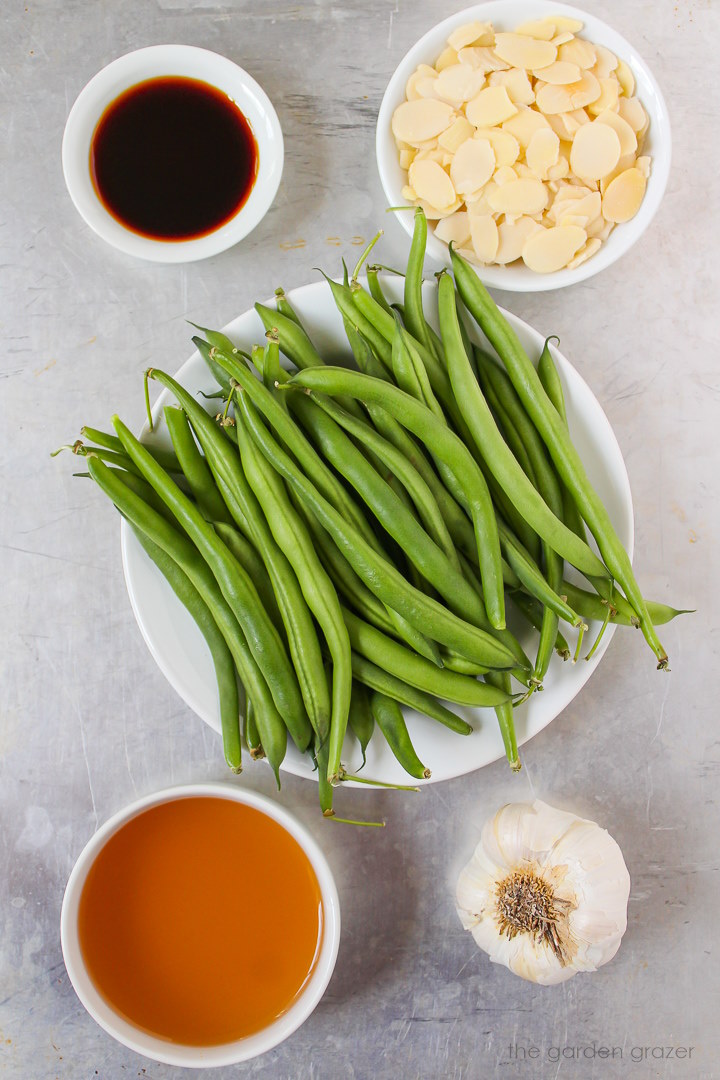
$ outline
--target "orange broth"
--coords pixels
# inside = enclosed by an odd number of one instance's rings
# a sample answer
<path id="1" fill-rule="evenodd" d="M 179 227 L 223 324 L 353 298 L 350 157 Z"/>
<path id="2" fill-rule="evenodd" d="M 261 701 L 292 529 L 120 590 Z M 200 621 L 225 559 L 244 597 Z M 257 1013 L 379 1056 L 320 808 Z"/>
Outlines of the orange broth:
<path id="1" fill-rule="evenodd" d="M 92 865 L 81 893 L 78 916 L 80 947 L 91 978 L 106 1002 L 133 1025 L 155 1036 L 175 1043 L 210 1046 L 233 1041 L 264 1029 L 290 1007 L 313 972 L 321 942 L 323 922 L 320 888 L 310 861 L 294 838 L 278 823 L 255 808 L 221 797 L 186 797 L 151 807 L 127 822 L 106 843 Z"/>

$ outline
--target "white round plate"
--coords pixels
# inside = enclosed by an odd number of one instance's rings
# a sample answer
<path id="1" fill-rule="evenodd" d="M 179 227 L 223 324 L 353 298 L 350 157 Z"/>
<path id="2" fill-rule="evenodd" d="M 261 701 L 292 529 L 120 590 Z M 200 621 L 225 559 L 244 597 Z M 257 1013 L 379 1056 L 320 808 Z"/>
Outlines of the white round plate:
<path id="1" fill-rule="evenodd" d="M 122 528 L 123 565 L 131 603 L 142 634 L 161 670 L 189 707 L 219 733 L 220 724 L 213 667 L 207 646 L 193 621 L 123 521 Z M 586 383 L 561 353 L 552 350 L 562 380 L 571 434 L 591 480 L 603 500 L 621 540 L 631 555 L 633 546 L 633 517 L 630 487 L 621 452 L 607 417 Z M 473 734 L 464 737 L 417 713 L 407 711 L 409 729 L 419 757 L 432 773 L 431 782 L 449 779 L 475 770 L 504 756 L 503 746 L 493 710 L 451 706 L 474 726 Z M 542 690 L 514 712 L 518 743 L 524 743 L 551 722 L 577 694 L 599 664 L 615 629 L 609 625 L 592 660 L 573 665 L 554 655 Z M 321 282 L 295 290 L 287 294 L 327 362 L 348 353 L 341 320 L 326 284 Z M 365 776 L 394 784 L 408 780 L 378 731 L 369 743 Z M 225 334 L 247 350 L 251 344 L 264 340 L 264 329 L 256 311 L 250 310 L 225 327 Z M 189 390 L 211 392 L 217 388 L 200 355 L 195 351 L 176 376 Z M 531 358 L 539 357 L 545 337 L 512 314 L 505 312 Z M 283 768 L 296 775 L 314 778 L 311 760 L 290 744 Z M 169 393 L 163 390 L 153 408 L 158 438 L 167 440 L 167 432 L 161 419 L 163 406 L 175 403 Z M 361 765 L 358 743 L 348 735 L 342 758 L 350 773 Z M 401 300 L 401 279 L 389 276 L 382 282 L 390 301 Z M 425 307 L 428 314 L 436 310 L 436 282 L 425 284 Z M 533 635 L 517 625 L 518 636 L 532 654 Z M 600 624 L 592 623 L 585 641 L 592 642 Z M 571 645 L 575 640 L 571 627 L 562 628 Z"/>
<path id="2" fill-rule="evenodd" d="M 584 25 L 581 35 L 593 43 L 605 46 L 628 64 L 636 81 L 636 93 L 649 115 L 650 124 L 643 149 L 652 159 L 651 171 L 642 205 L 633 219 L 616 227 L 595 255 L 574 270 L 564 269 L 548 274 L 535 273 L 520 261 L 506 266 L 484 266 L 477 269 L 482 279 L 490 288 L 523 292 L 544 291 L 578 283 L 608 267 L 628 251 L 645 231 L 660 205 L 667 184 L 671 160 L 671 132 L 668 110 L 659 86 L 646 63 L 632 45 L 608 25 L 589 12 L 549 0 L 492 0 L 455 13 L 432 28 L 410 49 L 391 76 L 379 110 L 376 135 L 376 155 L 381 182 L 390 206 L 403 205 L 406 201 L 401 194 L 407 175 L 401 168 L 391 128 L 392 114 L 405 98 L 405 87 L 409 77 L 420 63 L 433 64 L 446 44 L 448 35 L 456 28 L 472 21 L 492 22 L 497 29 L 508 31 L 525 22 L 557 14 L 579 19 Z M 429 227 L 427 245 L 427 256 L 443 264 L 448 260 L 447 245 L 436 238 Z M 395 215 L 408 234 L 412 235 L 413 215 L 408 210 Z"/>

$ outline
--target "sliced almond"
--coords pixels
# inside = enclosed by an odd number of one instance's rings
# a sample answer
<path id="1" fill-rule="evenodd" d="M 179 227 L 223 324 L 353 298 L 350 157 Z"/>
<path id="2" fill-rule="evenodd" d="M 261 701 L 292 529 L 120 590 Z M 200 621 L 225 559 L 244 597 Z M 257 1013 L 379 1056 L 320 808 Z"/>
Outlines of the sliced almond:
<path id="1" fill-rule="evenodd" d="M 604 244 L 614 227 L 614 223 L 605 221 L 602 217 L 597 219 L 588 226 L 587 233 L 589 238 L 597 238 Z"/>
<path id="2" fill-rule="evenodd" d="M 497 169 L 493 175 L 493 179 L 496 185 L 501 186 L 504 184 L 517 180 L 519 175 L 513 167 L 509 166 L 502 166 Z"/>
<path id="3" fill-rule="evenodd" d="M 415 157 L 416 151 L 413 149 L 405 149 L 400 151 L 399 158 L 399 162 L 402 169 L 407 170 Z"/>
<path id="4" fill-rule="evenodd" d="M 579 81 L 566 87 L 570 94 L 572 103 L 572 108 L 575 110 L 583 108 L 595 101 L 601 96 L 601 87 L 599 82 L 590 71 L 585 71 Z"/>
<path id="5" fill-rule="evenodd" d="M 606 124 L 594 122 L 580 128 L 576 134 L 572 144 L 570 163 L 573 172 L 580 177 L 591 180 L 599 180 L 616 167 L 621 155 L 620 140 L 615 130 Z"/>
<path id="6" fill-rule="evenodd" d="M 498 187 L 492 179 L 484 187 L 473 193 L 465 196 L 465 200 L 468 211 L 471 217 L 493 213 L 489 200 L 492 194 Z"/>
<path id="7" fill-rule="evenodd" d="M 435 96 L 453 105 L 458 106 L 474 97 L 482 88 L 484 81 L 483 73 L 462 63 L 458 63 L 447 67 L 435 78 Z"/>
<path id="8" fill-rule="evenodd" d="M 598 238 L 589 238 L 567 265 L 567 269 L 574 269 L 594 255 L 601 246 L 601 240 Z"/>
<path id="9" fill-rule="evenodd" d="M 483 263 L 492 263 L 498 251 L 499 240 L 498 227 L 493 217 L 487 214 L 470 217 L 470 231 L 472 246 L 479 260 Z"/>
<path id="10" fill-rule="evenodd" d="M 556 31 L 556 24 L 550 19 L 528 21 L 515 28 L 515 33 L 528 36 L 538 40 L 547 41 L 551 40 L 554 36 Z"/>
<path id="11" fill-rule="evenodd" d="M 435 221 L 452 216 L 462 207 L 462 200 L 458 199 L 448 207 L 439 208 L 421 199 L 416 199 L 416 204 L 422 208 L 429 222 L 430 221 Z"/>
<path id="12" fill-rule="evenodd" d="M 586 234 L 583 228 L 572 226 L 558 226 L 545 229 L 528 237 L 523 246 L 522 253 L 523 260 L 528 267 L 537 273 L 550 273 L 558 271 L 569 262 L 586 242 Z"/>
<path id="13" fill-rule="evenodd" d="M 472 193 L 485 185 L 492 175 L 496 166 L 495 153 L 489 141 L 470 138 L 461 144 L 454 156 L 450 169 L 450 176 L 456 192 L 460 194 Z"/>
<path id="14" fill-rule="evenodd" d="M 583 69 L 588 69 L 593 67 L 597 60 L 597 55 L 595 49 L 591 43 L 581 38 L 573 38 L 573 40 L 561 45 L 558 49 L 558 59 L 573 63 Z"/>
<path id="15" fill-rule="evenodd" d="M 512 68 L 504 71 L 490 73 L 488 80 L 489 85 L 504 85 L 513 104 L 533 105 L 535 99 L 535 94 L 526 70 L 518 68 Z"/>
<path id="16" fill-rule="evenodd" d="M 576 226 L 586 230 L 589 223 L 589 219 L 586 216 L 573 213 L 569 213 L 563 216 L 559 224 L 566 227 L 569 226 Z"/>
<path id="17" fill-rule="evenodd" d="M 552 84 L 539 81 L 535 86 L 537 108 L 544 114 L 565 114 L 570 112 L 574 109 L 573 100 L 568 86 L 577 86 L 578 82 L 568 85 Z"/>
<path id="18" fill-rule="evenodd" d="M 506 213 L 518 215 L 531 215 L 544 209 L 548 200 L 548 191 L 540 180 L 524 178 L 510 181 L 501 185 L 490 195 L 488 200 L 493 211 L 497 213 Z"/>
<path id="19" fill-rule="evenodd" d="M 415 161 L 431 161 L 436 162 L 442 165 L 444 157 L 446 152 L 440 147 L 436 146 L 431 149 L 420 150 L 416 152 Z"/>
<path id="20" fill-rule="evenodd" d="M 437 86 L 438 76 L 429 77 L 425 76 L 415 82 L 415 90 L 417 98 L 430 99 L 435 99 L 439 98 L 437 91 Z"/>
<path id="21" fill-rule="evenodd" d="M 566 31 L 562 31 L 558 33 L 551 39 L 553 44 L 558 48 L 562 45 L 574 39 L 574 35 L 570 32 Z"/>
<path id="22" fill-rule="evenodd" d="M 554 24 L 556 31 L 562 31 L 574 34 L 579 33 L 583 28 L 584 24 L 580 21 L 569 16 L 557 15 L 553 14 L 546 18 Z"/>
<path id="23" fill-rule="evenodd" d="M 493 44 L 494 34 L 492 23 L 475 21 L 459 27 L 450 34 L 447 39 L 448 45 L 457 51 L 472 44 L 489 45 Z"/>
<path id="24" fill-rule="evenodd" d="M 618 135 L 620 141 L 621 153 L 622 156 L 635 152 L 637 148 L 637 138 L 635 133 L 628 123 L 617 113 L 610 110 L 606 110 L 598 115 L 596 122 L 606 124 L 614 129 Z"/>
<path id="25" fill-rule="evenodd" d="M 549 128 L 541 128 L 534 133 L 526 149 L 526 163 L 539 180 L 547 179 L 548 170 L 559 161 L 560 141 L 556 133 Z"/>
<path id="26" fill-rule="evenodd" d="M 502 130 L 514 135 L 523 150 L 527 147 L 534 133 L 539 129 L 548 128 L 549 124 L 544 116 L 535 110 L 524 106 L 518 106 L 515 115 L 502 123 Z"/>
<path id="27" fill-rule="evenodd" d="M 570 166 L 567 158 L 561 155 L 556 164 L 552 166 L 548 169 L 547 178 L 549 182 L 554 182 L 562 179 L 568 175 Z"/>
<path id="28" fill-rule="evenodd" d="M 447 46 L 440 55 L 436 61 L 434 66 L 436 71 L 439 73 L 448 67 L 457 63 L 458 61 L 458 53 L 451 46 Z"/>
<path id="29" fill-rule="evenodd" d="M 459 116 L 438 138 L 438 144 L 446 150 L 454 154 L 458 148 L 464 141 L 472 136 L 475 130 L 465 116 Z"/>
<path id="30" fill-rule="evenodd" d="M 566 61 L 557 60 L 543 69 L 537 69 L 533 71 L 533 75 L 544 82 L 553 85 L 565 85 L 579 81 L 582 74 L 582 69 L 576 64 Z"/>
<path id="31" fill-rule="evenodd" d="M 476 266 L 482 265 L 475 252 L 472 247 L 462 247 L 456 249 L 461 256 L 467 261 Z"/>
<path id="32" fill-rule="evenodd" d="M 482 128 L 476 130 L 474 137 L 478 139 L 488 139 L 495 153 L 497 167 L 514 164 L 520 155 L 520 145 L 515 136 L 502 128 Z"/>
<path id="33" fill-rule="evenodd" d="M 651 158 L 647 156 L 642 156 L 637 158 L 635 165 L 647 180 L 650 176 L 651 162 Z"/>
<path id="34" fill-rule="evenodd" d="M 612 181 L 621 173 L 635 166 L 636 162 L 634 153 L 630 153 L 621 157 L 614 169 L 603 177 L 599 183 L 599 189 L 602 196 Z"/>
<path id="35" fill-rule="evenodd" d="M 404 199 L 409 202 L 415 202 L 417 198 L 416 194 L 413 188 L 409 185 L 405 185 L 402 189 L 401 194 Z"/>
<path id="36" fill-rule="evenodd" d="M 453 108 L 445 102 L 432 99 L 420 99 L 404 102 L 395 110 L 392 121 L 392 130 L 395 137 L 412 144 L 435 138 L 449 126 L 455 115 Z"/>
<path id="37" fill-rule="evenodd" d="M 459 50 L 458 57 L 461 63 L 466 63 L 486 73 L 497 70 L 503 70 L 508 69 L 510 65 L 501 59 L 490 46 L 474 46 Z"/>
<path id="38" fill-rule="evenodd" d="M 567 222 L 569 216 L 580 216 L 585 218 L 587 223 L 593 221 L 601 215 L 602 203 L 600 192 L 591 192 L 578 199 L 566 199 L 561 201 L 557 207 L 553 204 L 552 210 L 553 216 L 557 224 L 562 224 Z"/>
<path id="39" fill-rule="evenodd" d="M 552 63 L 557 58 L 557 49 L 549 40 L 539 40 L 516 33 L 496 33 L 494 48 L 497 55 L 512 66 L 531 70 L 540 69 Z"/>
<path id="40" fill-rule="evenodd" d="M 604 46 L 600 45 L 595 45 L 596 61 L 593 72 L 599 80 L 609 77 L 612 72 L 616 71 L 619 62 L 617 56 Z"/>
<path id="41" fill-rule="evenodd" d="M 514 115 L 517 111 L 517 107 L 512 103 L 505 87 L 501 86 L 495 86 L 484 89 L 466 105 L 466 116 L 473 125 L 479 128 L 491 127 L 501 123 Z"/>
<path id="42" fill-rule="evenodd" d="M 460 247 L 470 240 L 470 217 L 466 211 L 458 211 L 454 215 L 440 220 L 435 228 L 434 233 L 437 238 L 446 243 L 452 242 Z"/>
<path id="43" fill-rule="evenodd" d="M 636 133 L 642 132 L 647 122 L 647 115 L 640 101 L 634 97 L 620 97 L 618 104 L 619 114 L 630 126 Z"/>
<path id="44" fill-rule="evenodd" d="M 419 199 L 430 204 L 442 210 L 456 201 L 456 193 L 452 181 L 441 165 L 435 161 L 426 159 L 420 161 L 416 158 L 409 170 L 408 177 L 410 185 L 415 191 Z"/>
<path id="45" fill-rule="evenodd" d="M 564 113 L 552 113 L 544 114 L 550 126 L 560 139 L 567 142 L 571 142 L 580 125 L 574 118 L 571 112 Z"/>
<path id="46" fill-rule="evenodd" d="M 629 66 L 624 60 L 620 59 L 615 73 L 622 90 L 623 95 L 629 98 L 633 97 L 635 90 L 635 80 L 632 72 Z"/>
<path id="47" fill-rule="evenodd" d="M 503 265 L 513 262 L 521 257 L 524 244 L 531 235 L 543 230 L 543 226 L 528 216 L 521 216 L 516 221 L 505 220 L 498 225 L 499 242 L 494 261 L 498 264 Z"/>
<path id="48" fill-rule="evenodd" d="M 587 106 L 588 112 L 596 116 L 605 111 L 611 111 L 615 112 L 618 108 L 619 88 L 619 84 L 616 79 L 612 77 L 599 79 L 601 92 L 598 98 Z"/>
<path id="49" fill-rule="evenodd" d="M 610 184 L 605 192 L 602 202 L 602 212 L 605 219 L 614 223 L 619 223 L 628 221 L 637 213 L 645 193 L 646 178 L 638 168 L 634 167 L 619 174 Z"/>

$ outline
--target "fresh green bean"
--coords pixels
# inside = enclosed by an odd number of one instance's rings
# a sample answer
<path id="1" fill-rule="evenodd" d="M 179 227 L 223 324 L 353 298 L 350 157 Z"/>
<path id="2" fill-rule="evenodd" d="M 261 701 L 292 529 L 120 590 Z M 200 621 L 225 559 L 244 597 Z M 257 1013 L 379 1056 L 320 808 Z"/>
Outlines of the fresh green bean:
<path id="1" fill-rule="evenodd" d="M 440 604 L 411 586 L 392 564 L 378 554 L 320 493 L 272 437 L 248 402 L 241 399 L 242 411 L 253 437 L 275 469 L 294 487 L 329 533 L 357 573 L 380 599 L 401 614 L 419 630 L 481 664 L 501 668 L 514 666 L 512 654 L 502 644 L 485 632 L 459 618 Z"/>
<path id="2" fill-rule="evenodd" d="M 366 271 L 369 289 L 371 294 L 378 304 L 391 314 L 391 309 L 381 287 L 378 274 L 379 268 L 374 266 L 368 266 Z"/>
<path id="3" fill-rule="evenodd" d="M 413 747 L 401 709 L 396 701 L 374 690 L 370 696 L 370 706 L 373 719 L 383 734 L 393 754 L 406 772 L 417 779 L 428 779 L 431 775 L 431 771 L 422 764 Z"/>
<path id="4" fill-rule="evenodd" d="M 113 450 L 120 453 L 124 453 L 121 441 L 115 436 L 88 426 L 83 426 L 80 433 L 98 447 Z M 182 469 L 176 455 L 152 442 L 147 441 L 143 443 L 158 462 L 166 471 L 174 473 L 181 473 Z"/>
<path id="5" fill-rule="evenodd" d="M 387 532 L 400 546 L 406 557 L 437 590 L 451 609 L 470 622 L 483 621 L 484 613 L 482 602 L 475 591 L 469 586 L 461 571 L 427 533 L 401 499 L 375 470 L 331 416 L 306 395 L 296 395 L 295 409 L 303 419 L 304 426 L 311 432 L 322 455 L 348 482 L 368 506 Z"/>
<path id="6" fill-rule="evenodd" d="M 250 697 L 246 694 L 245 709 L 244 732 L 245 741 L 249 751 L 252 760 L 259 760 L 265 757 L 265 752 L 262 746 L 257 726 L 254 706 Z"/>
<path id="7" fill-rule="evenodd" d="M 589 592 L 564 579 L 562 583 L 562 592 L 567 595 L 568 601 L 583 617 L 604 622 L 608 609 L 608 603 L 595 594 Z M 617 625 L 637 626 L 637 617 L 633 609 L 624 598 L 615 591 L 611 604 L 610 622 Z M 646 601 L 648 611 L 654 625 L 665 625 L 679 615 L 693 613 L 693 609 L 677 609 L 663 603 Z"/>
<path id="8" fill-rule="evenodd" d="M 583 627 L 583 619 L 551 587 L 531 557 L 501 520 L 498 524 L 502 548 L 506 558 L 522 583 L 524 588 L 563 619 L 569 622 L 572 626 Z"/>
<path id="9" fill-rule="evenodd" d="M 386 468 L 400 480 L 410 497 L 427 532 L 455 566 L 460 568 L 457 552 L 433 493 L 409 459 L 379 433 L 373 426 L 350 415 L 331 398 L 314 394 L 313 401 L 360 443 L 372 451 L 382 464 Z"/>
<path id="10" fill-rule="evenodd" d="M 303 752 L 309 743 L 311 730 L 295 673 L 279 634 L 262 604 L 252 581 L 193 503 L 186 497 L 121 421 L 115 416 L 112 423 L 125 448 L 150 484 L 171 509 L 210 567 L 226 599 L 241 626 L 254 657 L 266 678 L 276 704 L 299 748 Z"/>
<path id="11" fill-rule="evenodd" d="M 478 450 L 512 503 L 537 533 L 554 550 L 584 573 L 596 576 L 607 574 L 606 569 L 598 558 L 548 507 L 542 496 L 522 470 L 500 434 L 468 361 L 459 331 L 455 298 L 455 286 L 449 274 L 442 274 L 439 279 L 438 294 L 441 330 L 448 368 L 455 396 L 470 428 Z"/>
<path id="12" fill-rule="evenodd" d="M 189 393 L 173 378 L 154 368 L 150 375 L 172 392 L 187 413 L 218 485 L 219 490 L 239 528 L 243 530 L 263 559 L 270 577 L 284 624 L 291 656 L 307 711 L 315 715 L 323 706 L 314 698 L 323 670 L 322 658 L 312 618 L 292 567 L 276 543 L 242 468 L 236 445 L 231 445 L 208 415 Z"/>
<path id="13" fill-rule="evenodd" d="M 528 623 L 540 633 L 542 626 L 543 616 L 545 608 L 536 598 L 516 589 L 510 595 L 512 604 Z M 571 653 L 567 641 L 559 630 L 554 645 L 556 651 L 563 661 L 570 659 Z"/>
<path id="14" fill-rule="evenodd" d="M 244 569 L 254 583 L 261 601 L 277 629 L 284 633 L 284 627 L 280 610 L 274 588 L 263 559 L 250 541 L 232 525 L 221 522 L 213 522 L 213 526 L 219 537 Z"/>
<path id="15" fill-rule="evenodd" d="M 166 406 L 163 413 L 178 460 L 191 492 L 205 518 L 212 522 L 232 523 L 232 519 L 218 491 L 209 468 L 195 441 L 184 410 L 171 406 Z"/>
<path id="16" fill-rule="evenodd" d="M 616 533 L 604 504 L 592 487 L 579 454 L 573 445 L 562 419 L 545 392 L 535 369 L 515 333 L 499 312 L 488 292 L 469 264 L 451 246 L 451 257 L 457 285 L 465 303 L 502 361 L 525 408 L 546 445 L 560 477 L 571 492 L 581 514 L 594 536 L 606 565 L 621 587 L 638 616 L 643 634 L 656 656 L 660 670 L 668 667 L 668 657 L 654 629 L 650 615 L 633 573 L 630 560 Z"/>
<path id="17" fill-rule="evenodd" d="M 314 615 L 325 637 L 332 659 L 332 701 L 316 719 L 316 732 L 322 742 L 327 737 L 329 720 L 329 781 L 334 782 L 339 777 L 341 748 L 347 724 L 352 682 L 349 639 L 336 591 L 315 550 L 313 542 L 301 518 L 293 508 L 282 481 L 255 445 L 242 423 L 237 423 L 237 436 L 244 470 L 265 514 L 278 546 L 285 551 L 294 569 L 307 604 Z M 323 676 L 323 690 L 327 696 L 327 679 Z"/>
<path id="18" fill-rule="evenodd" d="M 487 613 L 493 626 L 501 629 L 504 625 L 504 602 L 499 544 L 495 516 L 487 487 L 478 466 L 461 440 L 426 407 L 397 388 L 360 373 L 332 367 L 301 372 L 292 379 L 290 384 L 332 395 L 344 394 L 382 407 L 429 446 L 433 455 L 441 459 L 454 472 L 458 482 L 463 488 L 473 521 Z"/>
<path id="19" fill-rule="evenodd" d="M 519 760 L 514 721 L 512 701 L 508 701 L 496 705 L 495 710 L 502 737 L 507 760 L 514 772 L 520 771 L 521 765 Z M 485 676 L 486 681 L 492 686 L 509 695 L 511 691 L 510 677 L 507 673 L 493 672 L 488 672 Z"/>
<path id="20" fill-rule="evenodd" d="M 225 759 L 233 773 L 242 772 L 238 690 L 234 663 L 231 652 L 208 606 L 189 578 L 173 559 L 136 526 L 131 524 L 132 531 L 147 554 L 166 579 L 172 590 L 191 615 L 202 634 L 210 651 L 217 681 L 222 736 Z"/>
<path id="21" fill-rule="evenodd" d="M 274 310 L 260 303 L 255 303 L 255 309 L 261 319 L 266 332 L 274 329 L 278 331 L 280 348 L 284 354 L 297 368 L 301 369 L 305 367 L 322 366 L 324 361 L 300 323 L 290 318 L 278 310 Z"/>
<path id="22" fill-rule="evenodd" d="M 230 390 L 230 381 L 225 371 L 215 362 L 213 354 L 213 348 L 209 343 L 199 336 L 193 336 L 192 341 L 216 382 L 227 395 Z"/>
<path id="23" fill-rule="evenodd" d="M 405 276 L 404 287 L 403 319 L 410 334 L 430 352 L 436 355 L 433 343 L 428 332 L 428 326 L 424 316 L 422 299 L 423 271 L 427 237 L 427 220 L 423 209 L 417 206 L 414 216 L 414 229 Z"/>
<path id="24" fill-rule="evenodd" d="M 496 396 L 498 404 L 506 413 L 508 426 L 515 434 L 526 453 L 528 460 L 526 471 L 549 508 L 557 517 L 565 521 L 561 485 L 552 465 L 548 460 L 544 445 L 534 426 L 528 417 L 505 371 L 492 360 L 478 352 L 479 374 L 483 388 L 487 387 Z M 546 673 L 558 634 L 558 614 L 551 607 L 545 607 L 533 676 L 541 683 Z M 562 594 L 563 559 L 546 541 L 543 547 L 547 580 L 550 587 L 555 593 Z"/>
<path id="25" fill-rule="evenodd" d="M 359 742 L 363 760 L 362 769 L 366 762 L 366 751 L 374 729 L 374 719 L 371 713 L 368 693 L 366 687 L 362 684 L 353 679 L 352 693 L 349 716 L 349 727 Z"/>
<path id="26" fill-rule="evenodd" d="M 302 327 L 301 321 L 287 297 L 282 287 L 275 288 L 276 307 L 278 312 L 298 325 Z"/>
<path id="27" fill-rule="evenodd" d="M 475 679 L 446 669 L 440 670 L 428 661 L 412 652 L 353 614 L 349 609 L 343 607 L 343 614 L 353 650 L 383 669 L 393 674 L 397 674 L 407 683 L 436 696 L 455 703 L 480 707 L 493 707 L 511 699 L 509 695 Z"/>
<path id="28" fill-rule="evenodd" d="M 199 593 L 210 610 L 231 652 L 242 683 L 257 705 L 257 719 L 264 748 L 279 785 L 279 767 L 285 755 L 287 730 L 278 712 L 268 685 L 252 654 L 240 625 L 225 598 L 211 569 L 188 538 L 171 525 L 129 488 L 97 457 L 88 458 L 88 472 L 125 517 L 178 564 Z"/>

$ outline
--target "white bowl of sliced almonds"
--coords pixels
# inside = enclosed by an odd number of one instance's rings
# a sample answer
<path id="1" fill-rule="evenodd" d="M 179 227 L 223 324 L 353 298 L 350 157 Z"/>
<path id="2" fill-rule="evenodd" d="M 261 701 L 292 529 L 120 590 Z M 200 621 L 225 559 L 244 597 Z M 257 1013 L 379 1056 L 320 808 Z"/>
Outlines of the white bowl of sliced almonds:
<path id="1" fill-rule="evenodd" d="M 376 146 L 381 181 L 390 205 L 422 205 L 429 220 L 427 254 L 438 261 L 447 261 L 449 241 L 475 264 L 487 285 L 511 291 L 542 291 L 577 283 L 604 269 L 628 251 L 650 223 L 664 194 L 671 161 L 671 135 L 667 107 L 654 77 L 632 46 L 606 24 L 579 9 L 542 0 L 496 0 L 460 11 L 433 28 L 407 53 L 390 80 L 379 111 Z M 412 234 L 412 214 L 400 211 L 397 219 Z"/>

